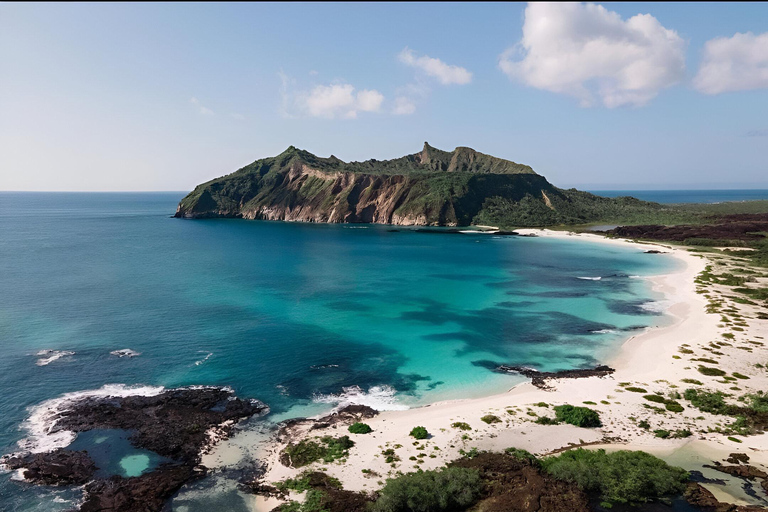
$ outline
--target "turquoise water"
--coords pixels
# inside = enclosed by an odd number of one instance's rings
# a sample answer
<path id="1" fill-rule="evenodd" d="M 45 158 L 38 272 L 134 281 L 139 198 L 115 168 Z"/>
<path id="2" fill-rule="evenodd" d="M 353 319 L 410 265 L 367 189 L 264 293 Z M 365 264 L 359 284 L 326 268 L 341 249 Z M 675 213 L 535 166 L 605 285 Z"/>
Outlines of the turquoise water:
<path id="1" fill-rule="evenodd" d="M 0 386 L 0 448 L 9 453 L 28 433 L 22 426 L 32 406 L 65 393 L 96 389 L 108 384 L 180 386 L 198 384 L 231 386 L 240 396 L 258 398 L 270 405 L 273 418 L 320 412 L 344 401 L 358 401 L 382 408 L 401 408 L 446 398 L 483 395 L 507 389 L 520 379 L 487 370 L 487 362 L 528 365 L 544 370 L 587 367 L 604 361 L 633 330 L 667 321 L 649 301 L 659 300 L 642 277 L 671 271 L 676 264 L 666 256 L 645 254 L 637 248 L 541 238 L 500 237 L 486 234 L 434 234 L 385 226 L 321 225 L 231 220 L 186 221 L 170 218 L 182 193 L 130 194 L 80 194 L 0 193 Z M 19 486 L 0 474 L 0 494 L 10 510 L 40 510 L 50 491 Z M 110 459 L 129 472 L 141 471 L 146 461 L 135 452 Z M 126 348 L 140 355 L 120 358 L 110 353 Z"/>
<path id="2" fill-rule="evenodd" d="M 133 447 L 128 439 L 130 432 L 115 430 L 98 429 L 79 434 L 76 440 L 67 447 L 73 450 L 87 450 L 99 469 L 96 476 L 107 478 L 113 475 L 119 475 L 125 477 L 132 477 L 140 475 L 148 470 L 152 470 L 160 464 L 169 460 L 151 451 Z"/>

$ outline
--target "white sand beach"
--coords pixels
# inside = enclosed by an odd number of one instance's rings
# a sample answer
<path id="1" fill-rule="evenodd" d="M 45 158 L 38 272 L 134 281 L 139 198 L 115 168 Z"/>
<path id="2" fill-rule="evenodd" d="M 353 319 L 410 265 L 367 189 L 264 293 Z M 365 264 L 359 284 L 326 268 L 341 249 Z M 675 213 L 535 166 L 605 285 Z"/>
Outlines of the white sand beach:
<path id="1" fill-rule="evenodd" d="M 713 261 L 700 255 L 662 244 L 636 244 L 640 250 L 660 250 L 683 262 L 679 271 L 650 278 L 654 289 L 665 295 L 673 322 L 665 327 L 652 328 L 627 340 L 612 360 L 605 362 L 616 370 L 611 376 L 547 381 L 553 389 L 542 390 L 528 382 L 515 386 L 507 392 L 482 398 L 441 402 L 403 411 L 388 411 L 366 421 L 374 431 L 366 435 L 349 434 L 355 443 L 346 460 L 328 464 L 316 463 L 301 469 L 288 468 L 279 462 L 279 454 L 286 444 L 273 439 L 256 456 L 269 466 L 263 481 L 275 482 L 294 476 L 308 469 L 320 469 L 339 479 L 347 490 L 370 491 L 379 488 L 387 477 L 399 472 L 436 468 L 472 449 L 500 451 L 509 447 L 522 448 L 540 456 L 577 445 L 608 445 L 612 448 L 645 450 L 683 465 L 697 457 L 679 457 L 681 447 L 703 459 L 717 459 L 732 451 L 747 452 L 754 463 L 768 464 L 768 435 L 742 437 L 742 444 L 709 430 L 726 424 L 730 418 L 703 413 L 684 400 L 679 401 L 686 408 L 680 413 L 666 411 L 643 398 L 645 394 L 679 392 L 694 386 L 682 379 L 701 381 L 703 388 L 729 392 L 737 383 L 740 394 L 768 388 L 768 373 L 754 364 L 768 361 L 768 349 L 760 342 L 768 332 L 768 321 L 756 319 L 750 306 L 734 303 L 746 325 L 733 332 L 732 325 L 723 325 L 721 315 L 707 312 L 708 303 L 718 295 L 728 308 L 731 304 L 714 285 L 698 292 L 695 278 Z M 599 412 L 603 426 L 594 430 L 567 425 L 541 425 L 534 422 L 539 416 L 554 416 L 553 406 L 562 404 L 581 405 L 586 404 Z M 734 383 L 703 375 L 697 369 L 700 364 L 691 359 L 714 356 L 713 351 L 719 354 L 717 367 L 731 374 L 735 372 L 750 377 Z M 577 234 L 547 230 L 520 230 L 521 234 L 590 240 L 600 244 L 627 244 L 633 241 L 610 239 L 591 234 Z M 312 431 L 306 423 L 288 430 L 293 442 L 305 437 L 348 434 L 346 423 Z M 656 429 L 672 431 L 687 429 L 694 435 L 681 439 L 662 439 L 653 434 Z M 408 434 L 414 426 L 424 426 L 431 435 L 426 441 L 416 441 Z M 278 503 L 273 499 L 253 498 L 255 510 L 269 510 Z M 224 448 L 203 463 L 215 464 L 224 461 Z M 720 491 L 718 498 L 737 503 L 742 501 L 738 495 L 725 495 Z M 387 463 L 383 450 L 393 449 L 397 460 Z M 501 421 L 489 424 L 480 419 L 487 415 L 496 415 Z M 472 430 L 452 428 L 454 422 L 465 422 Z M 727 344 L 712 348 L 712 341 L 724 342 L 723 333 L 727 333 Z M 643 388 L 648 393 L 627 391 L 627 387 Z M 651 428 L 641 428 L 637 423 L 646 420 Z"/>

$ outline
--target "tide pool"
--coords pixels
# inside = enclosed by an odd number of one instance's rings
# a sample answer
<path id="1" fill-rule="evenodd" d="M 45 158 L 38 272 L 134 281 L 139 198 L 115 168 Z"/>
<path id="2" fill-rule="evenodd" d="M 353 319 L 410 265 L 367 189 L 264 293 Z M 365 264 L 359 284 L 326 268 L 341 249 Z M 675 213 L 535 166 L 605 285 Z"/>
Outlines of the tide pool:
<path id="1" fill-rule="evenodd" d="M 485 395 L 505 390 L 523 379 L 487 370 L 488 362 L 531 366 L 546 371 L 592 366 L 605 361 L 632 332 L 665 323 L 663 297 L 651 292 L 647 276 L 673 271 L 677 262 L 664 255 L 645 254 L 639 248 L 597 244 L 581 240 L 511 237 L 482 234 L 438 234 L 388 226 L 303 224 L 232 220 L 187 221 L 170 218 L 182 193 L 130 194 L 0 193 L 0 341 L 4 350 L 0 363 L 0 445 L 7 454 L 29 433 L 23 427 L 32 406 L 65 393 L 101 388 L 106 384 L 165 386 L 223 385 L 232 387 L 239 396 L 259 398 L 273 409 L 268 419 L 320 413 L 348 400 L 382 409 L 404 408 L 444 399 Z M 46 490 L 24 489 L 1 475 L 0 494 L 10 497 L 8 510 L 42 510 Z M 126 453 L 110 459 L 128 475 L 145 470 L 148 454 Z M 141 354 L 122 358 L 110 353 L 127 348 Z"/>

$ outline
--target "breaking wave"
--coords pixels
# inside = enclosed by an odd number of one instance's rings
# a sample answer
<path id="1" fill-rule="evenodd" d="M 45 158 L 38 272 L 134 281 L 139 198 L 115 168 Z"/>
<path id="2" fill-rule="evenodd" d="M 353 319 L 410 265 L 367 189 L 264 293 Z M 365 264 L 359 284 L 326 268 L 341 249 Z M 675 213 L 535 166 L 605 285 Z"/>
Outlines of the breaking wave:
<path id="1" fill-rule="evenodd" d="M 372 386 L 367 392 L 357 386 L 345 387 L 341 393 L 337 394 L 317 395 L 313 396 L 313 402 L 318 403 L 333 404 L 337 409 L 348 405 L 366 405 L 378 411 L 406 410 L 410 407 L 397 402 L 396 391 L 393 387 L 384 385 L 385 386 Z"/>

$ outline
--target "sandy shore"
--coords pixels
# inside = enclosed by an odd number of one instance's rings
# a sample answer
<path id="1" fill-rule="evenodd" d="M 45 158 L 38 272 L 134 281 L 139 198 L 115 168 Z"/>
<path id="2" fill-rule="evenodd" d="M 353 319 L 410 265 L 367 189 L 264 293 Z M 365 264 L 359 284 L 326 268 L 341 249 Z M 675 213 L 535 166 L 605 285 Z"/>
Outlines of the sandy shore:
<path id="1" fill-rule="evenodd" d="M 685 410 L 680 413 L 665 411 L 642 397 L 648 393 L 682 391 L 693 386 L 682 379 L 693 379 L 703 382 L 705 388 L 730 392 L 736 383 L 702 375 L 694 358 L 713 357 L 712 341 L 725 341 L 723 334 L 727 333 L 728 347 L 717 346 L 718 367 L 730 373 L 738 372 L 750 378 L 738 382 L 738 394 L 768 388 L 768 372 L 753 365 L 757 362 L 768 363 L 768 350 L 759 341 L 768 331 L 768 321 L 755 319 L 751 307 L 730 303 L 716 286 L 698 290 L 694 280 L 712 260 L 684 250 L 659 244 L 637 244 L 625 240 L 607 239 L 597 235 L 543 230 L 520 230 L 522 234 L 590 240 L 600 244 L 634 244 L 641 250 L 660 250 L 683 262 L 679 271 L 650 278 L 654 290 L 663 293 L 670 304 L 668 313 L 674 319 L 670 325 L 651 329 L 626 341 L 614 358 L 605 362 L 617 370 L 612 376 L 550 381 L 553 390 L 541 390 L 528 383 L 523 383 L 502 394 L 475 399 L 446 401 L 404 411 L 384 412 L 366 422 L 374 429 L 370 435 L 349 435 L 356 442 L 346 461 L 311 465 L 309 469 L 321 469 L 342 481 L 346 489 L 368 491 L 378 489 L 386 478 L 400 472 L 437 468 L 460 456 L 462 450 L 478 449 L 499 451 L 509 447 L 517 447 L 541 455 L 576 445 L 608 443 L 616 448 L 648 450 L 677 463 L 689 461 L 692 470 L 696 458 L 712 460 L 730 451 L 748 452 L 754 463 L 768 464 L 768 436 L 745 437 L 740 444 L 709 430 L 730 422 L 730 418 L 702 413 L 682 399 Z M 585 402 L 600 413 L 603 428 L 585 429 L 567 425 L 542 425 L 534 423 L 538 416 L 554 416 L 552 406 L 562 404 L 581 405 Z M 277 458 L 284 444 L 273 441 L 262 445 L 258 458 L 269 466 L 264 481 L 274 482 L 295 476 L 304 471 L 285 467 Z M 743 318 L 741 330 L 733 331 L 733 325 L 722 324 L 721 314 L 707 313 L 707 304 L 716 298 L 725 301 L 723 307 L 736 306 Z M 306 426 L 293 429 L 292 438 L 347 434 L 346 424 L 312 431 Z M 689 429 L 694 435 L 684 439 L 660 439 L 652 432 L 657 429 L 674 430 Z M 408 434 L 414 426 L 425 426 L 431 435 L 426 441 L 416 441 Z M 255 510 L 269 510 L 277 504 L 258 498 L 251 503 Z M 387 463 L 382 452 L 392 448 L 399 461 Z M 727 496 L 719 489 L 719 497 L 737 503 L 743 501 L 737 493 Z M 501 422 L 486 425 L 481 418 L 489 414 L 497 416 Z M 451 427 L 454 422 L 468 423 L 470 431 Z M 644 388 L 646 393 L 626 391 L 628 385 Z M 636 424 L 644 420 L 650 424 L 650 429 L 642 429 Z M 698 455 L 682 457 L 678 453 L 686 446 L 685 451 Z"/>

